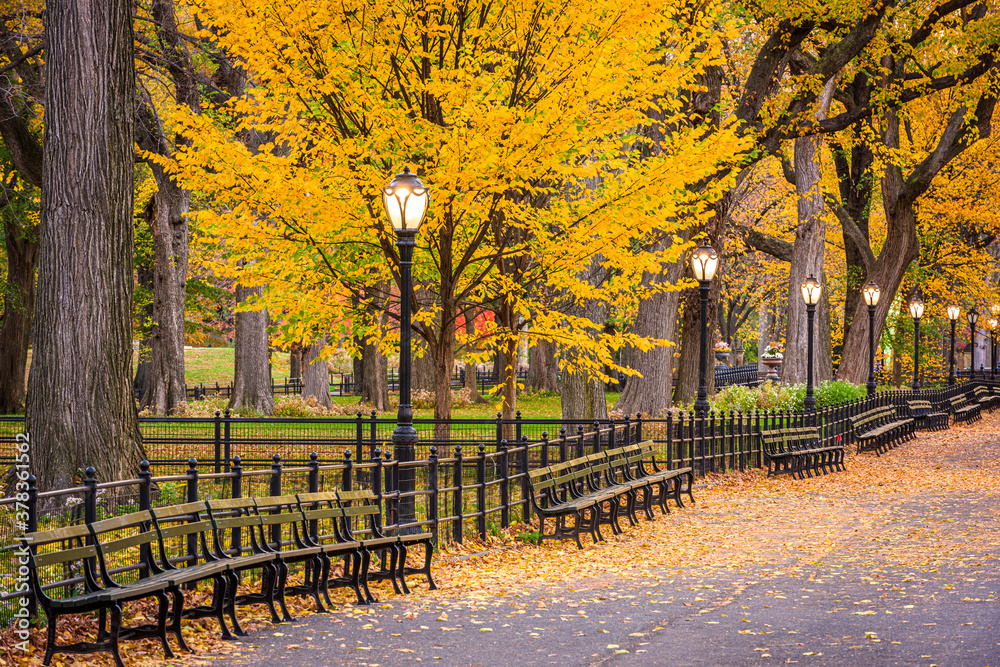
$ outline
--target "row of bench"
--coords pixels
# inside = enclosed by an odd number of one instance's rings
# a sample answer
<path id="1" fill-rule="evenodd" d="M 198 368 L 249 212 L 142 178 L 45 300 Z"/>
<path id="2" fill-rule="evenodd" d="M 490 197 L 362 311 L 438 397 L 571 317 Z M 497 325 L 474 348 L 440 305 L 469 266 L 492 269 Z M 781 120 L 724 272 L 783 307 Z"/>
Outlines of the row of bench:
<path id="1" fill-rule="evenodd" d="M 693 503 L 693 471 L 691 467 L 662 470 L 656 465 L 653 441 L 647 441 L 588 455 L 531 471 L 528 476 L 532 506 L 539 519 L 538 545 L 545 539 L 574 539 L 582 550 L 581 531 L 587 531 L 595 543 L 603 539 L 600 530 L 600 525 L 609 525 L 615 534 L 622 533 L 619 518 L 623 513 L 632 525 L 638 524 L 637 508 L 641 508 L 648 519 L 653 520 L 653 504 L 658 505 L 664 514 L 669 512 L 667 501 L 670 497 L 682 508 L 681 492 L 686 492 Z M 547 519 L 554 524 L 552 533 L 546 534 Z"/>
<path id="2" fill-rule="evenodd" d="M 843 470 L 844 446 L 843 437 L 831 444 L 820 444 L 818 428 L 808 426 L 786 427 L 770 429 L 761 431 L 761 443 L 768 465 L 768 474 L 790 473 L 802 477 L 816 473 Z M 950 412 L 935 410 L 930 400 L 908 400 L 909 416 L 899 416 L 894 406 L 876 407 L 849 418 L 858 453 L 869 450 L 879 454 L 915 437 L 917 426 L 930 430 L 940 430 L 949 428 Z M 982 409 L 992 412 L 1000 403 L 1000 394 L 994 394 L 987 387 L 977 386 L 970 395 L 960 394 L 949 399 L 950 411 L 956 422 L 972 423 L 980 419 Z"/>
<path id="3" fill-rule="evenodd" d="M 123 667 L 119 649 L 119 640 L 159 637 L 166 658 L 174 657 L 167 636 L 172 633 L 181 649 L 189 650 L 181 633 L 181 618 L 215 617 L 224 639 L 234 639 L 225 619 L 228 615 L 235 635 L 243 635 L 236 614 L 237 605 L 266 604 L 273 622 L 292 621 L 285 603 L 285 595 L 312 596 L 319 612 L 325 611 L 321 596 L 330 604 L 329 587 L 349 586 L 360 604 L 375 602 L 367 582 L 388 579 L 397 593 L 409 591 L 405 578 L 409 574 L 423 573 L 431 589 L 436 588 L 431 575 L 432 534 L 387 535 L 380 529 L 381 508 L 370 491 L 337 491 L 282 496 L 206 500 L 152 509 L 89 523 L 31 533 L 22 538 L 32 549 L 30 568 L 32 592 L 48 618 L 48 639 L 43 665 L 48 665 L 55 653 L 111 652 L 118 667 Z M 97 611 L 99 615 L 97 641 L 58 645 L 56 627 L 59 616 Z M 122 628 L 122 604 L 154 597 L 159 605 L 155 624 Z M 183 588 L 204 581 L 213 582 L 212 604 L 185 608 Z M 242 574 L 255 569 L 262 573 L 259 592 L 241 595 L 237 591 Z M 288 586 L 288 565 L 303 562 L 307 570 L 303 585 Z M 423 567 L 406 567 L 407 551 L 422 545 L 424 549 Z M 331 576 L 332 561 L 343 559 L 343 576 Z M 380 555 L 380 568 L 370 568 L 372 552 Z M 180 556 L 170 557 L 171 547 L 183 544 Z"/>

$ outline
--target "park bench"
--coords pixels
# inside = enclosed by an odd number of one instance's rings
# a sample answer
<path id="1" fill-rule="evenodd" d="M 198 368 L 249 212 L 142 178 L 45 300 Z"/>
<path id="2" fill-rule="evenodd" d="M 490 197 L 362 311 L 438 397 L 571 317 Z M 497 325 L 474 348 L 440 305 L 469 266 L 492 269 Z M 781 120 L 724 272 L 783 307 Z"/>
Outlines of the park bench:
<path id="1" fill-rule="evenodd" d="M 907 400 L 910 417 L 916 421 L 917 428 L 921 428 L 934 431 L 947 429 L 949 426 L 949 415 L 947 412 L 935 411 L 931 402 L 926 400 Z"/>
<path id="2" fill-rule="evenodd" d="M 389 533 L 381 526 L 381 509 L 376 495 L 371 490 L 357 490 L 351 491 L 337 490 L 338 501 L 344 512 L 340 528 L 342 537 L 346 540 L 359 542 L 366 572 L 366 580 L 398 580 L 403 593 L 410 594 L 410 589 L 406 582 L 406 575 L 423 575 L 431 591 L 437 588 L 432 575 L 433 535 L 427 532 L 413 533 Z M 397 567 L 385 567 L 386 559 L 382 558 L 382 569 L 374 572 L 367 570 L 371 552 L 388 549 L 391 556 L 393 549 L 397 555 Z M 406 560 L 409 550 L 421 546 L 424 551 L 423 565 L 417 567 L 406 566 Z"/>
<path id="3" fill-rule="evenodd" d="M 977 403 L 970 403 L 965 395 L 962 394 L 949 399 L 955 423 L 960 422 L 972 423 L 978 421 L 981 417 L 981 406 Z"/>
<path id="4" fill-rule="evenodd" d="M 664 514 L 669 513 L 668 498 L 673 498 L 679 508 L 684 506 L 681 496 L 682 491 L 687 493 L 691 502 L 694 502 L 692 491 L 694 480 L 693 468 L 687 467 L 662 470 L 657 466 L 653 441 L 646 441 L 625 446 L 616 450 L 608 450 L 608 455 L 612 462 L 612 471 L 619 473 L 618 477 L 612 478 L 612 482 L 620 484 L 624 483 L 635 489 L 649 490 L 644 495 L 643 508 L 649 521 L 653 519 L 651 508 L 653 503 L 659 505 Z M 683 480 L 687 481 L 686 488 Z"/>
<path id="5" fill-rule="evenodd" d="M 574 539 L 582 550 L 581 531 L 589 532 L 594 542 L 601 541 L 600 525 L 608 523 L 616 534 L 622 532 L 618 518 L 624 512 L 634 526 L 637 521 L 635 510 L 640 491 L 642 495 L 642 506 L 648 518 L 653 519 L 651 507 L 655 501 L 666 514 L 666 499 L 672 496 L 681 507 L 682 478 L 688 480 L 687 492 L 692 501 L 693 469 L 660 470 L 656 465 L 652 442 L 646 442 L 584 456 L 529 472 L 528 478 L 532 506 L 539 518 L 539 544 L 545 539 Z M 546 534 L 546 522 L 550 518 L 555 524 L 551 534 Z"/>
<path id="6" fill-rule="evenodd" d="M 973 398 L 975 402 L 979 404 L 980 408 L 992 413 L 996 409 L 998 400 L 1000 402 L 1000 397 L 992 393 L 989 388 L 979 385 L 973 391 Z"/>
<path id="7" fill-rule="evenodd" d="M 895 408 L 891 406 L 881 406 L 861 413 L 850 418 L 854 437 L 857 442 L 857 451 L 872 450 L 879 456 L 883 449 L 889 449 L 915 436 L 915 420 L 911 418 L 901 418 L 897 416 Z"/>
<path id="8" fill-rule="evenodd" d="M 47 645 L 42 664 L 49 665 L 55 653 L 83 653 L 106 651 L 111 653 L 117 666 L 123 667 L 119 649 L 119 640 L 155 637 L 160 639 L 166 658 L 174 657 L 166 638 L 166 620 L 168 613 L 168 601 L 165 593 L 169 582 L 144 580 L 128 585 L 120 585 L 109 579 L 106 567 L 89 526 L 83 524 L 26 534 L 22 540 L 30 547 L 29 568 L 32 592 L 47 617 Z M 60 616 L 87 614 L 95 611 L 100 614 L 96 641 L 57 645 L 57 621 Z M 158 599 L 157 625 L 128 628 L 122 628 L 122 607 L 126 603 L 152 597 Z M 110 614 L 110 627 L 107 627 L 107 614 Z"/>
<path id="9" fill-rule="evenodd" d="M 820 444 L 818 430 L 814 427 L 789 427 L 780 429 L 764 430 L 760 435 L 762 448 L 768 463 L 768 476 L 787 472 L 798 475 L 801 480 L 807 474 L 811 477 L 814 471 L 818 473 L 844 469 L 843 460 L 844 452 L 843 443 L 838 443 L 824 446 Z"/>
<path id="10" fill-rule="evenodd" d="M 286 594 L 312 595 L 320 611 L 324 611 L 319 590 L 329 599 L 329 583 L 350 585 L 356 591 L 360 605 L 373 600 L 365 585 L 367 599 L 359 592 L 361 579 L 368 577 L 368 555 L 371 550 L 386 550 L 394 554 L 386 575 L 408 592 L 404 575 L 423 573 L 432 589 L 436 587 L 430 573 L 432 546 L 430 533 L 385 536 L 379 528 L 380 508 L 371 491 L 197 501 L 152 509 L 78 525 L 30 533 L 21 538 L 29 548 L 29 575 L 31 590 L 48 619 L 48 640 L 43 664 L 48 665 L 56 653 L 111 652 L 117 667 L 124 667 L 119 650 L 120 640 L 159 638 L 166 659 L 174 656 L 167 637 L 173 633 L 181 649 L 190 651 L 181 633 L 181 618 L 214 617 L 219 623 L 223 639 L 235 639 L 224 618 L 229 615 L 235 635 L 244 635 L 235 613 L 236 605 L 262 603 L 270 608 L 272 621 L 279 622 L 274 601 L 280 604 L 285 621 L 290 619 L 284 600 Z M 58 617 L 98 612 L 97 640 L 60 645 L 56 642 Z M 123 628 L 122 613 L 124 604 L 152 597 L 158 602 L 156 623 Z M 214 583 L 210 604 L 184 608 L 184 586 L 210 580 Z M 241 572 L 259 568 L 263 573 L 260 592 L 238 595 Z M 287 586 L 288 564 L 305 562 L 307 575 L 303 585 Z M 423 567 L 405 566 L 406 549 L 422 544 L 426 549 Z M 348 558 L 344 576 L 330 582 L 330 556 Z M 309 532 L 322 519 L 331 519 L 333 542 L 326 535 Z M 325 501 L 327 513 L 315 508 Z M 354 521 L 364 524 L 352 529 Z"/>

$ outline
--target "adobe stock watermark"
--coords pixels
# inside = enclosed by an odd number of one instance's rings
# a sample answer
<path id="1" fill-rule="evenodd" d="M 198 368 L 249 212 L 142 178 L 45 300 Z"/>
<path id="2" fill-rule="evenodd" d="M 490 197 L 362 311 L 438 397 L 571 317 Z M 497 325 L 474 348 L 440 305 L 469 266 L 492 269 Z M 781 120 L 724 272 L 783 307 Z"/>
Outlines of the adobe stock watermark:
<path id="1" fill-rule="evenodd" d="M 30 474 L 30 439 L 28 433 L 16 434 L 16 451 L 14 467 L 16 479 L 15 490 L 15 524 L 16 532 L 22 535 L 27 532 L 29 516 L 28 501 L 28 478 Z M 30 632 L 30 598 L 26 596 L 16 598 L 17 607 L 13 615 L 12 629 L 19 642 L 15 643 L 15 649 L 28 653 L 31 649 L 29 642 Z M 25 593 L 29 591 L 30 572 L 29 567 L 30 553 L 27 544 L 21 544 L 14 552 L 13 560 L 17 567 L 13 593 Z"/>

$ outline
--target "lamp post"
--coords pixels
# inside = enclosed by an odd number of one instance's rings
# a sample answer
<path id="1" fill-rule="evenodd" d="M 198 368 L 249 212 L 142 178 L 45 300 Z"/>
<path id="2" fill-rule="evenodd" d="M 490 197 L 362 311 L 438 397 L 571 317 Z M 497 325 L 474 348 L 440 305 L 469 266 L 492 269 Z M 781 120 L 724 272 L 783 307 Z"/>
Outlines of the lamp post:
<path id="1" fill-rule="evenodd" d="M 396 175 L 382 191 L 383 206 L 397 236 L 396 244 L 399 249 L 400 301 L 399 402 L 396 427 L 392 434 L 393 454 L 398 466 L 415 459 L 415 447 L 419 439 L 412 422 L 412 406 L 410 401 L 412 261 L 416 234 L 429 206 L 429 191 L 405 166 L 403 172 Z M 411 494 L 415 489 L 415 476 L 413 467 L 397 467 L 398 489 L 402 496 L 398 505 L 398 524 L 411 523 L 415 520 L 415 499 Z"/>
<path id="2" fill-rule="evenodd" d="M 955 336 L 956 322 L 960 314 L 960 307 L 954 304 L 950 304 L 946 309 L 947 315 L 950 321 L 951 329 L 951 338 L 949 358 L 949 375 L 948 382 L 949 386 L 953 386 L 955 382 Z"/>
<path id="3" fill-rule="evenodd" d="M 924 311 L 924 304 L 919 294 L 914 296 L 909 305 L 909 310 L 914 322 L 914 374 L 911 388 L 915 391 L 920 390 L 919 373 L 919 349 L 920 327 L 920 319 Z"/>
<path id="4" fill-rule="evenodd" d="M 707 308 L 711 281 L 716 273 L 719 263 L 719 257 L 716 251 L 707 243 L 696 248 L 691 258 L 691 263 L 694 276 L 699 282 L 700 300 L 700 342 L 699 365 L 699 385 L 697 398 L 695 404 L 695 412 L 700 416 L 705 416 L 710 408 L 707 398 L 706 373 L 707 339 Z"/>
<path id="5" fill-rule="evenodd" d="M 976 325 L 978 320 L 979 314 L 976 308 L 974 307 L 967 312 L 967 318 L 970 328 L 970 379 L 974 379 L 975 377 L 974 352 L 976 344 L 975 337 Z"/>
<path id="6" fill-rule="evenodd" d="M 813 343 L 814 319 L 815 311 L 821 295 L 822 284 L 811 274 L 801 285 L 800 290 L 807 312 L 807 379 L 806 396 L 804 402 L 805 412 L 815 412 L 815 399 L 813 389 Z"/>
<path id="7" fill-rule="evenodd" d="M 991 340 L 990 353 L 990 359 L 991 363 L 990 370 L 990 380 L 995 381 L 996 361 L 995 347 L 996 341 L 996 335 L 997 319 L 991 318 L 988 322 Z"/>
<path id="8" fill-rule="evenodd" d="M 870 281 L 863 289 L 863 293 L 865 301 L 868 307 L 869 325 L 869 372 L 867 386 L 867 395 L 870 396 L 874 394 L 876 390 L 876 384 L 874 374 L 875 346 L 874 343 L 874 326 L 875 310 L 880 298 L 880 289 L 876 283 Z"/>

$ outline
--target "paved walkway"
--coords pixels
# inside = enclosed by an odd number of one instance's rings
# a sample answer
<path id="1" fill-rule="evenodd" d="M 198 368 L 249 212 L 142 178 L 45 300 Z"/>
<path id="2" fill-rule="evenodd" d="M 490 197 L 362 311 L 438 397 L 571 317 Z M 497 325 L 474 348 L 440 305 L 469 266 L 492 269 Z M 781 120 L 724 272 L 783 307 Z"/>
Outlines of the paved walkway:
<path id="1" fill-rule="evenodd" d="M 275 626 L 264 623 L 213 665 L 284 667 L 290 665 L 406 665 L 422 662 L 444 665 L 917 665 L 966 666 L 1000 665 L 1000 567 L 996 558 L 1000 524 L 1000 419 L 990 415 L 979 425 L 921 437 L 878 459 L 869 455 L 849 457 L 849 471 L 811 480 L 765 480 L 759 476 L 703 490 L 697 505 L 633 529 L 616 543 L 588 547 L 584 556 L 565 548 L 522 548 L 441 568 L 445 586 L 431 595 L 419 584 L 415 595 L 403 599 L 382 592 L 382 602 L 367 610 L 344 604 L 328 615 L 302 615 L 297 623 Z M 539 574 L 536 563 L 554 560 L 564 572 Z M 472 577 L 484 584 L 478 590 L 467 585 Z"/>

